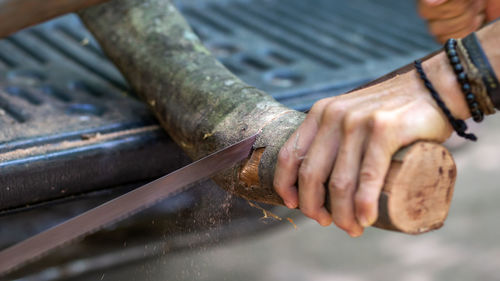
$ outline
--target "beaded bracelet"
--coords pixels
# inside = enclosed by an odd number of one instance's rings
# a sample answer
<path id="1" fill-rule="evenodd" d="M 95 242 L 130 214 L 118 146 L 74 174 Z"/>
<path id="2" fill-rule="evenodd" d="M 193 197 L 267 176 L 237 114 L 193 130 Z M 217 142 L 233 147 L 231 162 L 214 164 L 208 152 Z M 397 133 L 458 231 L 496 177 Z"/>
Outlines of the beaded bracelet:
<path id="1" fill-rule="evenodd" d="M 480 108 L 475 95 L 471 90 L 471 86 L 467 75 L 461 62 L 456 49 L 457 43 L 456 39 L 449 39 L 445 44 L 445 50 L 451 65 L 455 73 L 460 86 L 469 107 L 470 112 L 475 122 L 480 122 L 484 119 L 484 115 Z"/>
<path id="2" fill-rule="evenodd" d="M 464 132 L 467 130 L 467 125 L 463 120 L 454 118 L 450 111 L 437 92 L 434 88 L 432 84 L 428 79 L 423 69 L 421 64 L 421 60 L 415 60 L 414 65 L 422 80 L 424 84 L 437 104 L 446 116 L 451 125 L 458 135 L 465 138 L 473 141 L 477 141 L 477 137 L 473 134 Z"/>

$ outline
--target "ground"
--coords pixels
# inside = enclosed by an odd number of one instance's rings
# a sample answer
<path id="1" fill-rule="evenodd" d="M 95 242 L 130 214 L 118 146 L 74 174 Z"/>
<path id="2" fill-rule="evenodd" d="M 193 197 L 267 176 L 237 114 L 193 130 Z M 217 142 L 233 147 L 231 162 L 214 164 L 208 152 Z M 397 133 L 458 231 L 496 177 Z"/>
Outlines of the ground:
<path id="1" fill-rule="evenodd" d="M 500 231 L 500 207 L 498 203 L 500 196 L 500 123 L 500 115 L 488 119 L 476 131 L 480 141 L 465 145 L 453 152 L 458 168 L 458 177 L 449 217 L 440 230 L 418 236 L 412 236 L 375 229 L 368 229 L 362 237 L 353 239 L 334 227 L 323 228 L 309 220 L 299 220 L 297 231 L 290 225 L 273 232 L 246 239 L 237 239 L 215 247 L 200 249 L 160 258 L 117 270 L 94 273 L 81 280 L 284 280 L 288 281 L 303 280 L 319 281 L 334 280 L 351 281 L 374 280 L 423 281 L 500 280 L 500 242 L 498 238 Z"/>

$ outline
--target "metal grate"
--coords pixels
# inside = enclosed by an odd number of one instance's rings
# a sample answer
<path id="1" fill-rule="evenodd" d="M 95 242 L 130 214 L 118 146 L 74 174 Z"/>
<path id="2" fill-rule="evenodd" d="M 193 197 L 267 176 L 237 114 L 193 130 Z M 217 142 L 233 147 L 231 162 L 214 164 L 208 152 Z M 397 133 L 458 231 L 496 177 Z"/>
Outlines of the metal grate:
<path id="1" fill-rule="evenodd" d="M 227 67 L 249 83 L 270 92 L 282 103 L 299 110 L 306 110 L 318 99 L 329 96 L 336 95 L 377 77 L 428 53 L 438 46 L 428 34 L 422 21 L 417 17 L 413 3 L 390 0 L 373 2 L 365 0 L 344 1 L 318 0 L 314 1 L 244 0 L 234 1 L 178 1 L 181 9 L 205 43 Z"/>
<path id="2" fill-rule="evenodd" d="M 128 86 L 116 68 L 107 60 L 92 37 L 84 28 L 76 16 L 70 15 L 17 33 L 10 37 L 0 41 L 0 145 L 0 211 L 6 212 L 30 204 L 35 204 L 101 189 L 154 178 L 174 169 L 187 161 L 158 125 L 155 119 L 144 104 L 128 94 Z"/>

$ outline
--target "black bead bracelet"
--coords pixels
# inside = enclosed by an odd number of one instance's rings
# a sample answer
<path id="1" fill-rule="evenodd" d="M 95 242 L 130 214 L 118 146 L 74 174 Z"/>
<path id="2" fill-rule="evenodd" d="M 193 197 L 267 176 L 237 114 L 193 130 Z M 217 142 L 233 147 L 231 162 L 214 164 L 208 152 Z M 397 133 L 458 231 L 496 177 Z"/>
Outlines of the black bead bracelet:
<path id="1" fill-rule="evenodd" d="M 470 133 L 466 133 L 467 126 L 464 120 L 454 118 L 452 114 L 431 83 L 428 79 L 423 69 L 421 64 L 421 60 L 415 60 L 414 65 L 424 84 L 439 107 L 443 112 L 446 116 L 451 125 L 458 135 L 465 138 L 474 141 L 478 140 L 474 134 Z"/>
<path id="2" fill-rule="evenodd" d="M 471 86 L 463 65 L 462 65 L 456 49 L 457 43 L 456 39 L 448 39 L 444 47 L 446 52 L 450 63 L 455 73 L 461 89 L 464 95 L 470 110 L 472 117 L 475 122 L 481 122 L 484 118 L 484 114 L 481 110 L 477 101 L 475 94 L 471 92 Z"/>
<path id="3" fill-rule="evenodd" d="M 500 83 L 480 43 L 477 37 L 475 31 L 463 39 L 462 40 L 462 45 L 466 48 L 472 62 L 477 68 L 487 89 L 487 93 L 495 107 L 495 108 L 500 109 Z"/>

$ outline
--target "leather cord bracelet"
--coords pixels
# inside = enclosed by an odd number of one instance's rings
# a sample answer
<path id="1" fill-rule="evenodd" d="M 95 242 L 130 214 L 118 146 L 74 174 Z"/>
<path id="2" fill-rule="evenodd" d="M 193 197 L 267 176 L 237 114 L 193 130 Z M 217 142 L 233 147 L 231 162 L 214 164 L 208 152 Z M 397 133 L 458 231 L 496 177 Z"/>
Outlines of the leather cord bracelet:
<path id="1" fill-rule="evenodd" d="M 486 86 L 483 81 L 482 77 L 477 68 L 472 62 L 468 53 L 468 52 L 464 46 L 461 39 L 458 39 L 456 48 L 458 55 L 460 58 L 465 71 L 467 74 L 470 86 L 470 92 L 474 93 L 480 108 L 482 112 L 486 115 L 490 115 L 495 113 L 495 108 L 487 92 Z"/>
<path id="2" fill-rule="evenodd" d="M 415 60 L 414 65 L 416 69 L 419 74 L 421 79 L 435 101 L 439 107 L 445 115 L 455 131 L 460 136 L 473 141 L 477 141 L 477 137 L 471 133 L 466 133 L 467 126 L 464 120 L 454 118 L 451 112 L 446 105 L 437 92 L 434 88 L 432 84 L 428 79 L 423 69 L 421 60 Z"/>
<path id="3" fill-rule="evenodd" d="M 478 70 L 486 87 L 488 96 L 489 96 L 496 109 L 500 109 L 500 84 L 495 73 L 490 64 L 485 53 L 484 52 L 476 35 L 474 31 L 473 33 L 462 39 L 462 43 L 466 50 L 472 62 Z"/>

